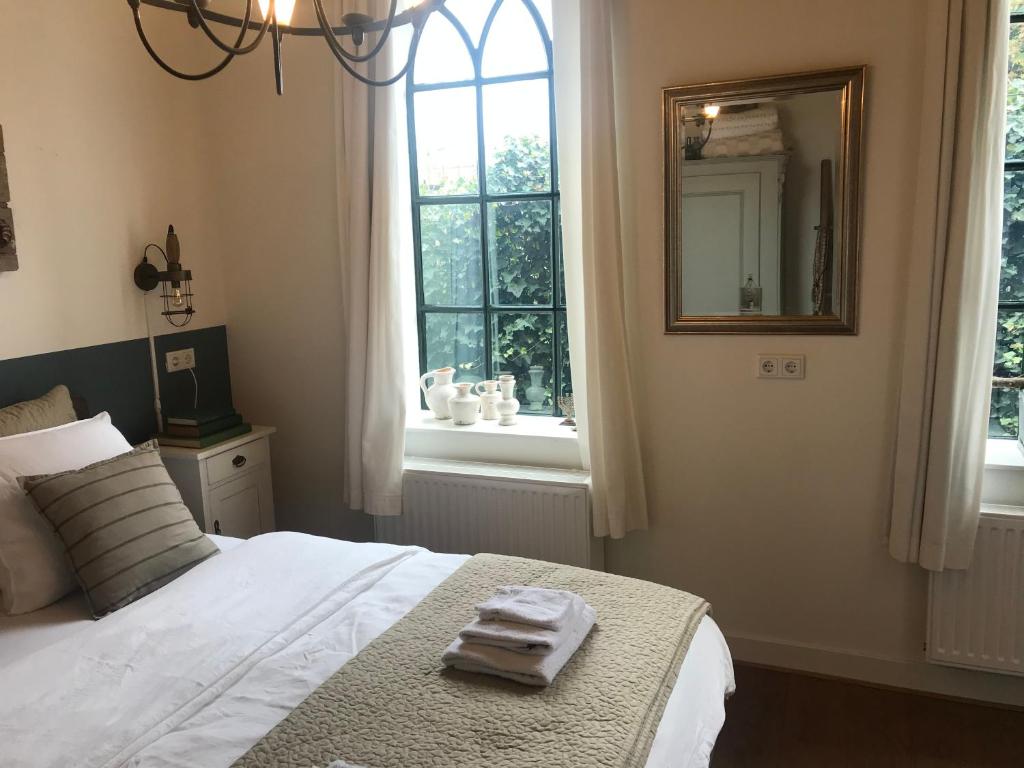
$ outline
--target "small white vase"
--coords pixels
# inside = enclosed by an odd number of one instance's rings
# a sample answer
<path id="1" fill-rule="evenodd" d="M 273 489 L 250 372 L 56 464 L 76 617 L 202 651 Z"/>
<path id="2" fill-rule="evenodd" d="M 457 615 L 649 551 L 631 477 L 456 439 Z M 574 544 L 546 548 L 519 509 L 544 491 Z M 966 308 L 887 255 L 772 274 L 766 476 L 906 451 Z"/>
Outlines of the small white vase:
<path id="1" fill-rule="evenodd" d="M 497 402 L 502 399 L 502 395 L 498 390 L 498 381 L 494 380 L 487 380 L 476 383 L 475 390 L 479 395 L 481 404 L 481 418 L 485 420 L 495 420 L 499 419 L 499 414 L 496 407 Z"/>
<path id="2" fill-rule="evenodd" d="M 457 390 L 451 382 L 455 374 L 455 368 L 446 367 L 431 371 L 423 375 L 420 380 L 420 387 L 424 394 L 427 404 L 437 419 L 442 420 L 451 418 L 451 412 L 449 406 L 449 400 L 456 395 Z M 435 382 L 428 388 L 426 384 L 427 380 L 432 378 Z"/>
<path id="3" fill-rule="evenodd" d="M 519 401 L 514 396 L 516 384 L 515 376 L 510 375 L 503 375 L 499 377 L 499 384 L 501 389 L 502 397 L 495 405 L 499 415 L 499 426 L 508 426 L 516 424 L 516 415 L 519 411 L 520 405 Z"/>
<path id="4" fill-rule="evenodd" d="M 457 394 L 448 401 L 450 411 L 455 424 L 465 426 L 471 425 L 476 422 L 480 407 L 480 398 L 471 392 L 473 384 L 469 383 L 459 383 L 455 385 Z"/>

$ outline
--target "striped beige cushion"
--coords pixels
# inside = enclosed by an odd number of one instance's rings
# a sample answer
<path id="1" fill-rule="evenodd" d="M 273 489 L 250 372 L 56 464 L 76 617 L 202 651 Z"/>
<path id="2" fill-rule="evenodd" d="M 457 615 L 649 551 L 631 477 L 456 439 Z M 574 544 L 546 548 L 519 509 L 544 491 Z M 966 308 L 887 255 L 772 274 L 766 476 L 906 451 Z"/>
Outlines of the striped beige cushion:
<path id="1" fill-rule="evenodd" d="M 22 485 L 63 542 L 71 564 L 97 618 L 118 609 L 163 586 L 219 551 L 197 526 L 163 464 L 155 441 L 112 459 L 96 463 L 82 469 L 55 474 L 19 478 Z"/>

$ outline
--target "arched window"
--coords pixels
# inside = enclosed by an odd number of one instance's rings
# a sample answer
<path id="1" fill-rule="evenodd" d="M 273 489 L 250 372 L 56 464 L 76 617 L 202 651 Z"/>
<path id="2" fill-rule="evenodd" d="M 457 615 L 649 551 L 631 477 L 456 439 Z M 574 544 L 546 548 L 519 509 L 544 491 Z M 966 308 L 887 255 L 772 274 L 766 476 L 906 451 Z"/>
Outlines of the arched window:
<path id="1" fill-rule="evenodd" d="M 560 233 L 552 67 L 551 0 L 450 0 L 428 20 L 419 42 L 407 87 L 420 363 L 422 372 L 450 365 L 457 369 L 456 381 L 476 381 L 511 372 L 517 376 L 521 413 L 557 414 L 557 396 L 571 391 Z"/>

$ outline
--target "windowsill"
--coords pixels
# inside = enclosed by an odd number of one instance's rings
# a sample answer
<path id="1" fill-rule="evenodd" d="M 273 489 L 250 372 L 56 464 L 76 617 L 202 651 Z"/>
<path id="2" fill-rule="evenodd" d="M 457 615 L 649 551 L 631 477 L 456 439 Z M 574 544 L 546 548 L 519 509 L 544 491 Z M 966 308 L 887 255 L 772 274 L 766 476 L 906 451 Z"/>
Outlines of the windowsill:
<path id="1" fill-rule="evenodd" d="M 983 508 L 996 504 L 998 508 L 1017 507 L 1024 507 L 1024 455 L 1017 440 L 1007 439 L 989 439 L 986 444 L 985 469 L 982 487 L 982 498 Z"/>
<path id="2" fill-rule="evenodd" d="M 416 411 L 409 414 L 406 424 L 406 456 L 410 457 L 573 469 L 581 469 L 578 434 L 570 427 L 560 425 L 562 418 L 519 414 L 516 425 L 499 426 L 497 421 L 481 419 L 469 426 L 457 426 L 450 420 L 437 420 L 430 411 Z"/>
<path id="3" fill-rule="evenodd" d="M 988 439 L 986 447 L 985 464 L 986 469 L 1007 470 L 1019 470 L 1024 471 L 1024 453 L 1021 449 L 1019 441 L 1011 439 Z"/>

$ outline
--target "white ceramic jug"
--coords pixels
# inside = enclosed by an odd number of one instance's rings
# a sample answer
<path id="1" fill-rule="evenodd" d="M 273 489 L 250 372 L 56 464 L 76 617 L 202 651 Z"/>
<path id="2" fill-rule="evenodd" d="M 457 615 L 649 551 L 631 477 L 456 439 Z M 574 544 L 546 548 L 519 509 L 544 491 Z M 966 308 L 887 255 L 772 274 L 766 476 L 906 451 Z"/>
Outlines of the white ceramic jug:
<path id="1" fill-rule="evenodd" d="M 449 406 L 449 400 L 456 395 L 457 390 L 451 382 L 455 374 L 455 369 L 451 367 L 446 367 L 431 371 L 423 375 L 420 380 L 420 387 L 424 394 L 427 404 L 437 419 L 442 420 L 451 418 L 451 412 Z M 432 378 L 435 382 L 428 388 L 426 384 L 427 380 Z"/>
<path id="2" fill-rule="evenodd" d="M 520 405 L 519 401 L 514 397 L 516 382 L 514 375 L 499 375 L 499 383 L 503 397 L 495 404 L 500 417 L 499 422 L 499 426 L 507 426 L 516 424 L 516 415 L 519 411 Z"/>
<path id="3" fill-rule="evenodd" d="M 485 420 L 497 420 L 499 416 L 496 406 L 497 402 L 502 399 L 502 395 L 498 390 L 498 381 L 494 380 L 487 380 L 476 383 L 475 390 L 479 395 L 481 404 L 481 417 Z"/>
<path id="4" fill-rule="evenodd" d="M 476 422 L 480 407 L 480 398 L 471 392 L 473 384 L 469 383 L 459 383 L 455 385 L 457 394 L 449 400 L 449 406 L 455 425 L 470 426 Z"/>

